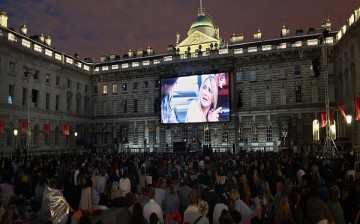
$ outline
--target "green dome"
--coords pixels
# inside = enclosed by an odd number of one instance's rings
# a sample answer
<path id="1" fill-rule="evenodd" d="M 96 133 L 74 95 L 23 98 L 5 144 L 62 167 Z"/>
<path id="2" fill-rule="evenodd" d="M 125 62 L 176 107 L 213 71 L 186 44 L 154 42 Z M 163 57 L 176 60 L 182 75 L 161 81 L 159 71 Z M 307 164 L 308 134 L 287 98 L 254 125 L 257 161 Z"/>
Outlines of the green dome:
<path id="1" fill-rule="evenodd" d="M 205 26 L 209 27 L 214 28 L 214 26 L 212 22 L 209 18 L 204 15 L 199 15 L 191 25 L 190 29 L 201 26 Z"/>

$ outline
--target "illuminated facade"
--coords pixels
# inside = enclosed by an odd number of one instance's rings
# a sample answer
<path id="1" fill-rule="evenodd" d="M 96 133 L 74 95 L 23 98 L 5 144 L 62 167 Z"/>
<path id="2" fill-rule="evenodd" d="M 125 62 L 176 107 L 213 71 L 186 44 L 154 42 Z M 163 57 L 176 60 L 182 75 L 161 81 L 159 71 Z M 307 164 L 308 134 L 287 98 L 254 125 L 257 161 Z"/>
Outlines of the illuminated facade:
<path id="1" fill-rule="evenodd" d="M 325 29 L 330 31 L 323 39 L 326 45 L 329 98 L 329 103 L 332 114 L 332 138 L 339 136 L 351 136 L 353 143 L 358 144 L 359 136 L 354 100 L 360 96 L 359 90 L 360 82 L 357 78 L 360 54 L 359 37 L 359 10 L 354 11 L 352 22 L 345 25 L 339 32 L 331 30 L 331 25 L 329 21 L 324 22 L 321 29 L 289 36 L 289 29 L 282 26 L 280 39 L 262 40 L 260 30 L 254 33 L 254 41 L 244 43 L 242 35 L 233 35 L 228 44 L 220 38 L 220 31 L 201 7 L 185 39 L 181 40 L 180 35 L 176 34 L 176 41 L 167 54 L 156 55 L 151 47 L 145 50 L 130 51 L 123 59 L 114 54 L 109 56 L 104 55 L 99 62 L 95 62 L 68 55 L 53 49 L 50 36 L 28 37 L 26 27 L 17 32 L 7 28 L 7 14 L 0 13 L 0 132 L 0 147 L 3 153 L 12 153 L 17 146 L 23 147 L 27 145 L 32 149 L 28 152 L 47 150 L 57 151 L 85 147 L 92 145 L 102 149 L 138 151 L 171 149 L 174 142 L 186 142 L 188 148 L 197 149 L 200 144 L 211 145 L 214 150 L 223 151 L 244 149 L 249 150 L 278 150 L 278 146 L 294 146 L 295 149 L 305 145 L 317 144 L 327 135 L 322 127 L 322 115 L 325 110 L 325 94 L 323 74 L 325 68 L 319 61 L 322 57 L 322 46 L 321 37 Z M 162 125 L 160 121 L 160 80 L 167 77 L 184 76 L 216 72 L 230 72 L 230 122 Z M 350 126 L 344 123 L 338 109 L 340 103 L 346 114 L 352 114 L 354 118 Z"/>

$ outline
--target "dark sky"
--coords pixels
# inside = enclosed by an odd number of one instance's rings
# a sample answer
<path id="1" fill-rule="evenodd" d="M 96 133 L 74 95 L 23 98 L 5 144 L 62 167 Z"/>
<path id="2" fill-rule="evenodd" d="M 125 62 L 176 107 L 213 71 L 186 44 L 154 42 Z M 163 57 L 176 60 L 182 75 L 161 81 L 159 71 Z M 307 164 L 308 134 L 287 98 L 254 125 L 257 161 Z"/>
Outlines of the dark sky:
<path id="1" fill-rule="evenodd" d="M 165 53 L 168 45 L 175 45 L 177 31 L 181 34 L 181 40 L 186 39 L 188 29 L 197 15 L 197 11 L 200 5 L 200 0 L 0 0 L 0 11 L 6 12 L 8 16 L 8 27 L 13 27 L 18 33 L 20 26 L 26 23 L 29 36 L 43 34 L 52 38 L 52 46 L 61 52 L 71 55 L 79 51 L 81 58 L 91 57 L 98 61 L 101 55 L 115 53 L 122 56 L 130 49 L 136 50 L 140 47 L 145 49 L 149 46 L 153 47 L 157 54 Z M 296 29 L 303 29 L 306 33 L 310 27 L 318 27 L 329 18 L 333 26 L 333 30 L 338 30 L 344 24 L 354 10 L 360 7 L 360 0 L 225 0 L 203 0 L 203 7 L 211 17 L 216 26 L 220 27 L 220 35 L 227 43 L 233 33 L 244 34 L 246 42 L 253 40 L 253 33 L 260 28 L 264 39 L 279 38 L 281 26 L 285 25 L 290 28 L 290 35 L 294 35 Z"/>

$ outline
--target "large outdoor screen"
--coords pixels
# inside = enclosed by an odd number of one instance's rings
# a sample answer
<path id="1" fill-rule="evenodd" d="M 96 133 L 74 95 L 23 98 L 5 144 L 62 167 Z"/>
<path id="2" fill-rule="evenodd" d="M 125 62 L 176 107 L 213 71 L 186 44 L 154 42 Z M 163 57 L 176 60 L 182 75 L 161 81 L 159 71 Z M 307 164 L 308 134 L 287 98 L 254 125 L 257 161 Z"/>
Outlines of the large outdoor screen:
<path id="1" fill-rule="evenodd" d="M 210 122 L 225 122 L 230 120 L 229 73 L 217 73 L 215 74 L 207 74 L 178 77 L 166 78 L 161 80 L 161 124 L 178 123 L 187 123 Z"/>

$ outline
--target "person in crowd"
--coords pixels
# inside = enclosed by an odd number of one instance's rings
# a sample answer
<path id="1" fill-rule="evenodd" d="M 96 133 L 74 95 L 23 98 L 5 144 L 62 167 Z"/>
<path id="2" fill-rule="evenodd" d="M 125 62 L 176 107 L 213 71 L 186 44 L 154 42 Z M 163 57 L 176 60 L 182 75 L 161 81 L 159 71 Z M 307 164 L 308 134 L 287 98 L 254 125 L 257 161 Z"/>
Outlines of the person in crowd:
<path id="1" fill-rule="evenodd" d="M 184 223 L 195 224 L 193 223 L 200 224 L 209 224 L 209 221 L 206 216 L 200 213 L 198 203 L 199 199 L 198 194 L 195 190 L 192 190 L 189 195 L 188 200 L 188 206 L 186 210 L 184 212 Z"/>
<path id="2" fill-rule="evenodd" d="M 233 224 L 235 223 L 230 213 L 227 209 L 223 209 L 220 216 L 218 221 L 219 223 L 220 224 Z"/>
<path id="3" fill-rule="evenodd" d="M 149 194 L 149 201 L 144 205 L 144 209 L 143 210 L 144 216 L 149 223 L 151 213 L 156 213 L 158 217 L 161 224 L 164 223 L 162 209 L 159 204 L 156 203 L 155 198 L 155 192 L 156 192 L 154 187 L 151 187 L 148 194 Z"/>
<path id="4" fill-rule="evenodd" d="M 99 203 L 103 205 L 107 205 L 108 203 L 108 199 L 106 195 L 106 187 L 108 180 L 109 182 L 108 176 L 106 172 L 106 171 L 105 167 L 101 167 L 100 172 L 100 174 L 97 179 L 97 184 L 95 189 L 100 195 L 100 201 Z"/>
<path id="5" fill-rule="evenodd" d="M 329 188 L 329 200 L 327 203 L 327 205 L 330 211 L 334 218 L 336 224 L 345 224 L 345 221 L 343 209 L 339 201 L 339 197 L 338 196 L 340 192 L 338 187 L 339 186 L 335 185 Z"/>
<path id="6" fill-rule="evenodd" d="M 282 200 L 281 198 L 279 209 L 274 220 L 274 223 L 277 224 L 295 224 L 295 223 L 292 216 L 290 209 L 289 204 L 287 199 L 283 198 Z"/>
<path id="7" fill-rule="evenodd" d="M 290 196 L 289 201 L 290 208 L 292 216 L 294 220 L 295 224 L 300 224 L 304 223 L 304 216 L 303 211 L 300 205 L 300 195 L 295 191 L 293 191 Z"/>
<path id="8" fill-rule="evenodd" d="M 178 123 L 178 121 L 175 112 L 173 102 L 172 100 L 173 96 L 172 90 L 175 84 L 176 84 L 177 78 L 170 78 L 162 80 L 161 85 L 161 122 L 164 123 Z"/>
<path id="9" fill-rule="evenodd" d="M 158 215 L 154 212 L 150 214 L 149 220 L 149 224 L 161 224 L 158 216 Z"/>
<path id="10" fill-rule="evenodd" d="M 314 187 L 312 196 L 307 200 L 306 205 L 306 209 L 308 220 L 311 223 L 326 223 L 335 224 L 335 221 L 328 207 L 327 206 L 320 197 L 319 187 Z"/>
<path id="11" fill-rule="evenodd" d="M 155 189 L 155 199 L 156 203 L 160 205 L 164 212 L 165 199 L 166 193 L 165 186 L 166 188 L 166 182 L 164 178 L 162 177 L 160 177 L 157 182 L 157 185 Z"/>
<path id="12" fill-rule="evenodd" d="M 198 101 L 192 101 L 189 105 L 186 116 L 185 122 L 210 122 L 219 121 L 219 116 L 222 111 L 222 107 L 217 107 L 218 97 L 218 84 L 215 75 L 210 75 L 206 78 L 205 78 L 200 87 Z"/>
<path id="13" fill-rule="evenodd" d="M 186 177 L 181 180 L 180 186 L 178 190 L 179 202 L 179 210 L 181 214 L 183 214 L 188 205 L 188 199 L 189 195 L 192 190 L 192 188 L 190 188 L 188 184 L 189 182 L 188 177 L 187 179 Z"/>
<path id="14" fill-rule="evenodd" d="M 253 212 L 250 208 L 245 202 L 240 199 L 240 195 L 238 190 L 236 189 L 232 189 L 230 192 L 230 198 L 234 201 L 235 205 L 235 210 L 239 212 L 241 215 L 242 220 L 243 220 L 247 217 L 251 215 Z"/>
<path id="15" fill-rule="evenodd" d="M 133 207 L 134 207 L 135 199 L 134 195 L 130 192 L 126 194 L 126 195 L 124 198 L 124 207 L 120 208 L 120 209 L 116 216 L 116 223 L 119 224 L 130 224 L 130 223 L 132 219 Z"/>
<path id="16" fill-rule="evenodd" d="M 219 202 L 215 205 L 213 213 L 213 224 L 220 224 L 219 219 L 221 215 L 223 210 L 228 210 L 228 200 L 225 194 L 222 194 L 220 197 Z"/>
<path id="17" fill-rule="evenodd" d="M 169 222 L 172 220 L 176 220 L 178 224 L 179 223 L 182 223 L 182 219 L 181 215 L 179 211 L 179 199 L 174 185 L 171 185 L 168 192 L 165 197 L 165 213 L 166 221 Z"/>
<path id="18" fill-rule="evenodd" d="M 131 182 L 129 178 L 128 177 L 128 171 L 126 170 L 125 169 L 119 181 L 120 195 L 120 197 L 125 197 L 126 194 L 130 192 L 131 192 Z"/>
<path id="19" fill-rule="evenodd" d="M 133 206 L 132 216 L 131 217 L 130 224 L 147 224 L 147 222 L 143 214 L 143 208 L 140 202 L 135 202 Z"/>
<path id="20" fill-rule="evenodd" d="M 240 222 L 242 219 L 240 212 L 235 209 L 235 202 L 234 200 L 230 198 L 228 201 L 228 206 L 229 212 L 235 224 L 240 223 Z"/>
<path id="21" fill-rule="evenodd" d="M 210 223 L 213 223 L 213 216 L 212 216 L 214 209 L 215 206 L 218 202 L 220 197 L 215 190 L 215 184 L 213 180 L 210 180 L 209 183 L 209 188 L 208 186 L 209 191 L 204 195 L 204 200 L 208 203 L 209 207 L 208 212 L 207 218 L 208 217 Z"/>

